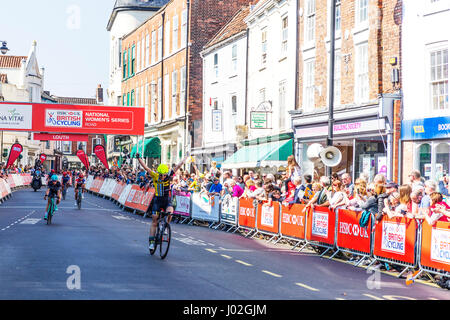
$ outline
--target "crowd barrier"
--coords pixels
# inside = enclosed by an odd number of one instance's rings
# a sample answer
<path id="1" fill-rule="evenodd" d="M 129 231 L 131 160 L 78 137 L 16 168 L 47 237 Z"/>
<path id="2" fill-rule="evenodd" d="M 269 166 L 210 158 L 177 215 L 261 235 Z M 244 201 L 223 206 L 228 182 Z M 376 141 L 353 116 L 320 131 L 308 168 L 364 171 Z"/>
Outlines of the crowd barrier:
<path id="1" fill-rule="evenodd" d="M 300 251 L 307 246 L 324 248 L 321 257 L 331 250 L 335 250 L 329 259 L 342 251 L 358 257 L 353 264 L 357 266 L 367 259 L 371 260 L 368 268 L 377 261 L 391 263 L 404 267 L 398 277 L 408 270 L 418 268 L 420 272 L 433 273 L 449 276 L 450 272 L 450 223 L 440 222 L 433 226 L 412 219 L 384 217 L 377 222 L 372 214 L 366 227 L 361 227 L 359 223 L 361 212 L 339 209 L 333 210 L 317 206 L 313 209 L 306 210 L 303 204 L 285 205 L 274 201 L 270 207 L 266 202 L 255 201 L 251 199 L 226 196 L 222 199 L 217 196 L 210 198 L 204 193 L 174 192 L 175 201 L 174 216 L 178 216 L 184 223 L 192 224 L 196 221 L 208 222 L 211 228 L 235 232 L 242 231 L 246 237 L 254 237 L 260 234 L 269 236 L 268 241 L 275 240 L 274 244 L 283 239 L 294 241 L 293 250 L 302 244 Z M 146 213 L 154 196 L 154 189 L 143 190 L 137 185 L 130 185 L 110 179 L 104 179 L 88 177 L 86 184 L 87 189 L 95 194 L 109 198 L 125 209 Z"/>
<path id="2" fill-rule="evenodd" d="M 32 178 L 31 174 L 10 174 L 6 179 L 0 178 L 0 203 L 2 203 L 6 200 L 9 199 L 14 191 L 27 187 L 31 184 Z"/>

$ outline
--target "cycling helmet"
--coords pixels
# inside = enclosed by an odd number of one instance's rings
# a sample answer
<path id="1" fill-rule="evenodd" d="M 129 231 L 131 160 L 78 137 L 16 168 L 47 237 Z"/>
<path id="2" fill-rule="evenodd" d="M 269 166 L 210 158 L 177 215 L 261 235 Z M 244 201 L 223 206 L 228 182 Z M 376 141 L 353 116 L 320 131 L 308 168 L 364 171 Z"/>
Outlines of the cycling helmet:
<path id="1" fill-rule="evenodd" d="M 67 172 L 63 172 L 63 176 L 67 176 Z"/>
<path id="2" fill-rule="evenodd" d="M 157 171 L 159 174 L 163 174 L 164 175 L 168 174 L 169 170 L 168 166 L 164 164 L 160 164 L 157 169 Z"/>
<path id="3" fill-rule="evenodd" d="M 58 177 L 56 175 L 52 175 L 51 180 L 54 181 L 58 181 Z"/>
<path id="4" fill-rule="evenodd" d="M 79 175 L 79 178 L 83 178 L 84 176 L 81 172 Z"/>

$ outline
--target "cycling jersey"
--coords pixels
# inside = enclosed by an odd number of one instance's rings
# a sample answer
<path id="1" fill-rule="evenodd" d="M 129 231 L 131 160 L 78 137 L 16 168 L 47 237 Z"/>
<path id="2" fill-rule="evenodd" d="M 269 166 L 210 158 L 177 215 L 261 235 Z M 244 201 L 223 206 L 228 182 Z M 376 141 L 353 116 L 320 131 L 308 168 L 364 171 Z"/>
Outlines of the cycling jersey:
<path id="1" fill-rule="evenodd" d="M 58 181 L 55 182 L 51 181 L 48 183 L 49 193 L 49 197 L 53 197 L 56 196 L 61 187 L 61 183 Z"/>
<path id="2" fill-rule="evenodd" d="M 85 184 L 85 180 L 86 179 L 82 178 L 83 179 L 77 178 L 75 184 L 76 184 L 76 188 L 82 187 L 83 184 Z"/>
<path id="3" fill-rule="evenodd" d="M 152 179 L 154 188 L 155 188 L 155 196 L 158 197 L 165 197 L 169 198 L 170 196 L 170 182 L 172 177 L 174 173 L 171 169 L 165 179 L 160 180 L 160 174 L 155 172 L 151 172 L 150 175 Z"/>
<path id="4" fill-rule="evenodd" d="M 70 176 L 63 176 L 62 178 L 62 182 L 63 184 L 67 184 L 70 180 Z"/>

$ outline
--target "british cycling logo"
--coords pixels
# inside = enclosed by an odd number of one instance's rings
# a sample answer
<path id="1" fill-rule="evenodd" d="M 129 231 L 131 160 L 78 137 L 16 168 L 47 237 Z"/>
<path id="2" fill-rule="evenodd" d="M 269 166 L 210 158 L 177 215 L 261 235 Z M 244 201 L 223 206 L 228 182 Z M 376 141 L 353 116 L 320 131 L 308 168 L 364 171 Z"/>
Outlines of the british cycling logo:
<path id="1" fill-rule="evenodd" d="M 82 128 L 83 116 L 82 111 L 66 110 L 46 110 L 46 126 L 58 127 L 73 128 Z"/>

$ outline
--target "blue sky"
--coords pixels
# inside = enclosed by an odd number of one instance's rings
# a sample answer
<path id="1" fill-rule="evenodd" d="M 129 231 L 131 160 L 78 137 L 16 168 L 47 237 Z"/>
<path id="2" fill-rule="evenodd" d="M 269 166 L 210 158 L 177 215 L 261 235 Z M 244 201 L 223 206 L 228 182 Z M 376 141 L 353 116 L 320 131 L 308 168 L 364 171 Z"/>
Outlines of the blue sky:
<path id="1" fill-rule="evenodd" d="M 109 62 L 109 34 L 105 28 L 115 2 L 114 0 L 7 0 L 0 0 L 0 40 L 8 41 L 9 55 L 27 55 L 34 40 L 37 40 L 37 56 L 39 67 L 45 67 L 45 77 L 44 90 L 49 90 L 52 94 L 60 96 L 85 97 L 95 97 L 95 90 L 98 84 L 103 85 L 105 98 L 108 84 Z"/>

